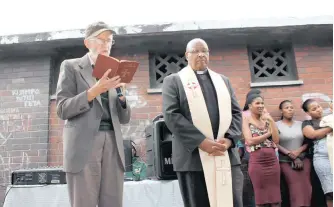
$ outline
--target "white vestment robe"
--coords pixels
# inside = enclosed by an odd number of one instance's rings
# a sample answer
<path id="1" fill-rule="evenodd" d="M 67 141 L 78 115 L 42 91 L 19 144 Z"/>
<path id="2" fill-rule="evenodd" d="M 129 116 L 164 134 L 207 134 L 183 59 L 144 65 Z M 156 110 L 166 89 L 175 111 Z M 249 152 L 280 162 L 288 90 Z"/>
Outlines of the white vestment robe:
<path id="1" fill-rule="evenodd" d="M 233 207 L 233 201 L 232 180 L 230 159 L 227 150 L 224 156 L 210 156 L 205 152 L 199 149 L 200 156 L 204 173 L 209 199 L 211 207 Z M 178 72 L 185 91 L 193 123 L 196 128 L 207 138 L 214 139 L 211 123 L 204 97 L 199 82 L 193 69 L 189 65 Z M 229 91 L 221 75 L 209 69 L 207 69 L 217 93 L 218 105 L 220 118 L 219 121 L 219 130 L 217 139 L 223 138 L 230 126 L 232 120 L 231 103 L 231 99 Z"/>

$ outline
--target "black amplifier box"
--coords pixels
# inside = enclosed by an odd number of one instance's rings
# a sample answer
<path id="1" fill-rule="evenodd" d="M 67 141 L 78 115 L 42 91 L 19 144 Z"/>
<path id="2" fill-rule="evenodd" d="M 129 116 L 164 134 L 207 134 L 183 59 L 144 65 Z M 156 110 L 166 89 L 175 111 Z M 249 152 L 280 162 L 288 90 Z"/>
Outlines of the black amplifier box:
<path id="1" fill-rule="evenodd" d="M 57 184 L 66 184 L 66 175 L 62 168 L 58 168 L 48 167 L 47 168 L 29 169 L 24 169 L 16 170 L 12 172 L 11 184 L 14 185 L 36 185 Z"/>

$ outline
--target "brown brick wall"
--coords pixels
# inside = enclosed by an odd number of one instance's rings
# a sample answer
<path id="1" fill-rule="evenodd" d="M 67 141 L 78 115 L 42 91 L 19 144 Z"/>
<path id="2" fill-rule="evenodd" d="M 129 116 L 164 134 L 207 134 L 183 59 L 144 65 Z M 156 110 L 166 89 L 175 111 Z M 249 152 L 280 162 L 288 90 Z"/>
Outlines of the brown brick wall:
<path id="1" fill-rule="evenodd" d="M 307 117 L 300 107 L 302 103 L 302 97 L 315 92 L 319 98 L 326 99 L 327 96 L 332 99 L 333 89 L 333 47 L 296 47 L 294 48 L 299 78 L 304 81 L 304 85 L 298 86 L 294 86 L 267 88 L 261 88 L 264 93 L 266 106 L 271 114 L 277 119 L 280 115 L 278 109 L 278 105 L 283 99 L 292 99 L 297 109 L 297 119 L 302 120 Z M 149 87 L 149 72 L 148 55 L 144 54 L 136 54 L 135 56 L 129 57 L 118 57 L 126 59 L 134 59 L 140 61 L 140 67 L 132 83 L 128 87 L 128 99 L 133 109 L 132 114 L 132 119 L 129 125 L 123 126 L 124 137 L 134 139 L 139 145 L 139 150 L 143 156 L 145 149 L 144 129 L 149 124 L 151 119 L 161 112 L 162 99 L 160 94 L 150 95 L 146 92 Z M 247 52 L 246 48 L 241 49 L 214 51 L 210 52 L 210 64 L 212 69 L 229 77 L 231 81 L 241 108 L 244 105 L 246 93 L 250 90 L 250 76 Z M 62 165 L 62 141 L 61 134 L 63 122 L 56 117 L 55 110 L 55 103 L 51 100 L 50 127 L 49 165 Z M 327 104 L 322 105 L 328 109 Z"/>

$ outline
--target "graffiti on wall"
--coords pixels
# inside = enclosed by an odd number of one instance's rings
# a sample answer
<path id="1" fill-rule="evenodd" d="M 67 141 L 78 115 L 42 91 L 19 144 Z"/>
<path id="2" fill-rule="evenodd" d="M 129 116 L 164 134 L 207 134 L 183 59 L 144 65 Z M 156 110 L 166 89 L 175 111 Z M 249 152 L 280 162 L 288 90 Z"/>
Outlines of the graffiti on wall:
<path id="1" fill-rule="evenodd" d="M 11 136 L 13 132 L 28 131 L 31 124 L 32 118 L 31 114 L 25 114 L 20 112 L 19 108 L 0 108 L 0 137 L 5 137 L 7 140 Z M 41 101 L 37 99 L 37 101 L 35 96 L 40 94 L 40 89 L 23 89 L 21 90 L 11 90 L 11 94 L 14 99 L 16 103 L 22 103 L 23 108 L 37 107 L 42 106 Z"/>
<path id="2" fill-rule="evenodd" d="M 0 184 L 3 185 L 7 184 L 11 182 L 11 174 L 13 170 L 17 169 L 28 168 L 28 167 L 30 163 L 30 159 L 27 153 L 25 152 L 21 152 L 19 156 L 14 157 L 9 154 L 6 156 L 4 156 L 0 155 Z M 15 158 L 15 162 L 14 160 Z"/>
<path id="3" fill-rule="evenodd" d="M 9 150 L 11 146 L 11 140 L 16 132 L 29 132 L 32 124 L 32 114 L 22 113 L 25 108 L 37 107 L 42 106 L 41 101 L 36 97 L 40 94 L 40 90 L 32 88 L 33 89 L 12 90 L 11 93 L 12 100 L 16 103 L 20 103 L 20 107 L 8 108 L 0 107 L 0 147 L 1 151 L 0 156 L 0 184 L 4 185 L 10 183 L 10 176 L 12 171 L 16 169 L 24 168 L 28 167 L 30 163 L 30 159 L 28 154 L 24 151 L 18 152 L 14 152 Z"/>

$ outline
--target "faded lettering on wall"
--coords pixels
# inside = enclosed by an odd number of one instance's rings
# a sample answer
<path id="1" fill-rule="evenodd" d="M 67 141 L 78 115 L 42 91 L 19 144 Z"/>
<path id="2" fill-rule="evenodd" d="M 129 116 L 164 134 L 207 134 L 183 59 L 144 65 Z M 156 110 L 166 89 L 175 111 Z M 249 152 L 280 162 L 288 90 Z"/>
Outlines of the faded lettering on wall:
<path id="1" fill-rule="evenodd" d="M 24 107 L 38 107 L 42 105 L 40 100 L 35 100 L 35 95 L 39 95 L 40 94 L 40 90 L 38 89 L 24 89 L 22 90 L 14 90 L 12 91 L 12 95 L 16 97 L 16 102 L 24 102 Z"/>

